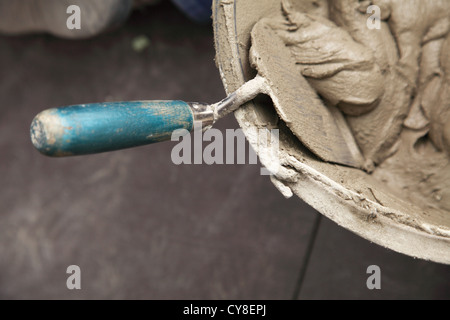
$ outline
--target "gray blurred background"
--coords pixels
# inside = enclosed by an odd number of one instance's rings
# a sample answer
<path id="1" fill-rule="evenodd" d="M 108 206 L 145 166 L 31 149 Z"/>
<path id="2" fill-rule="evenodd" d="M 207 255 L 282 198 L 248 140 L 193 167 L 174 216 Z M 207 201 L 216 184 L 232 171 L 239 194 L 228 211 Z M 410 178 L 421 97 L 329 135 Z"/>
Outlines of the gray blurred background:
<path id="1" fill-rule="evenodd" d="M 215 102 L 226 96 L 215 64 L 212 27 L 191 22 L 168 1 L 135 11 L 124 26 L 111 32 L 86 40 L 63 40 L 46 34 L 15 37 L 0 36 L 0 299 L 380 299 L 450 299 L 450 267 L 407 257 L 370 243 L 337 226 L 297 198 L 285 200 L 256 165 L 173 165 L 170 156 L 174 141 L 99 155 L 60 159 L 46 158 L 33 149 L 29 136 L 29 126 L 35 114 L 46 108 L 81 103 L 149 99 L 183 99 L 187 101 Z M 81 269 L 81 290 L 67 290 L 66 284 L 68 265 L 78 265 Z M 366 268 L 377 264 L 381 269 L 381 290 L 368 290 Z M 218 129 L 239 128 L 232 115 L 217 124 Z"/>

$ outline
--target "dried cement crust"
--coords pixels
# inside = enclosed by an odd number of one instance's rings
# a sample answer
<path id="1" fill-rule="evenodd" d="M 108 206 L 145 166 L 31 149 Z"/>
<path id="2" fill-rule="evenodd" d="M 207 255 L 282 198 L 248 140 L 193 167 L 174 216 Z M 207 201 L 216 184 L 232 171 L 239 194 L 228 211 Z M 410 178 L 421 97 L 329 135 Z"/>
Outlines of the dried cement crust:
<path id="1" fill-rule="evenodd" d="M 373 242 L 401 253 L 424 259 L 442 263 L 450 264 L 450 216 L 448 211 L 430 208 L 425 210 L 414 204 L 399 190 L 391 190 L 373 176 L 362 171 L 321 161 L 300 144 L 283 122 L 279 121 L 272 105 L 263 99 L 256 99 L 235 111 L 235 116 L 251 144 L 255 147 L 262 163 L 269 168 L 274 161 L 269 153 L 262 149 L 258 151 L 258 143 L 254 128 L 280 128 L 280 165 L 272 179 L 276 187 L 286 196 L 297 195 L 317 210 L 340 225 Z M 227 93 L 231 93 L 256 75 L 256 71 L 249 65 L 250 35 L 253 27 L 260 19 L 280 10 L 280 0 L 214 0 L 213 11 L 216 51 L 216 61 Z M 323 1 L 304 0 L 293 2 L 303 10 L 316 11 L 320 14 L 327 9 Z"/>

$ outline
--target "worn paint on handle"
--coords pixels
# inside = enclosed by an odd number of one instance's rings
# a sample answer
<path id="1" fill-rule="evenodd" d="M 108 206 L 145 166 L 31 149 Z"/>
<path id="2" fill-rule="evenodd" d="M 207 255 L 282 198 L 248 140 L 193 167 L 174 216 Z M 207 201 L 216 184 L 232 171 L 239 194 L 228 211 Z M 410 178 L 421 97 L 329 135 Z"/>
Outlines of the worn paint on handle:
<path id="1" fill-rule="evenodd" d="M 31 125 L 31 135 L 34 146 L 43 154 L 56 157 L 97 153 L 139 146 L 153 143 L 170 139 L 174 129 L 184 129 L 191 131 L 193 127 L 193 114 L 189 105 L 182 101 L 137 101 L 135 102 L 119 102 L 78 105 L 45 110 L 36 116 Z"/>

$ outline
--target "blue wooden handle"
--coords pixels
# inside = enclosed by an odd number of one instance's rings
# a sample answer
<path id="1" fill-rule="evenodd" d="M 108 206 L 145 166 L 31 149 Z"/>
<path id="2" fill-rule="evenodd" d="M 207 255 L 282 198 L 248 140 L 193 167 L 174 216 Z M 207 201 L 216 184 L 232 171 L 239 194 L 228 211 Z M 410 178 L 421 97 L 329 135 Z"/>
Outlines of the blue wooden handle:
<path id="1" fill-rule="evenodd" d="M 79 105 L 45 110 L 36 116 L 31 125 L 31 135 L 34 146 L 43 154 L 56 157 L 98 153 L 149 144 L 170 139 L 174 129 L 184 129 L 191 131 L 193 127 L 193 113 L 189 105 L 182 101 L 138 101 L 136 102 L 120 102 Z"/>

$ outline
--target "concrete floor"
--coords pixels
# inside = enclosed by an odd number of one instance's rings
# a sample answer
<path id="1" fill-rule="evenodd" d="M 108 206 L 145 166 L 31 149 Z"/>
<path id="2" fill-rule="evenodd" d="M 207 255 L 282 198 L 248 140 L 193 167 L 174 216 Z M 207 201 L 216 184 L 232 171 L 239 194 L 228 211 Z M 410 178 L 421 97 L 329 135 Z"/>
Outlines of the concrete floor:
<path id="1" fill-rule="evenodd" d="M 29 124 L 36 113 L 49 107 L 109 100 L 169 99 L 214 102 L 224 97 L 224 90 L 214 63 L 213 35 L 211 26 L 197 26 L 190 22 L 167 2 L 145 11 L 134 13 L 124 28 L 90 40 L 72 41 L 41 35 L 16 38 L 0 36 L 0 176 L 2 182 L 0 196 L 0 299 L 291 299 L 380 299 L 450 299 L 450 267 L 407 257 L 372 244 L 335 225 L 297 198 L 285 200 L 265 176 L 259 175 L 259 165 L 173 165 L 170 156 L 174 141 L 106 154 L 62 159 L 46 158 L 33 149 L 29 136 Z M 66 267 L 74 264 L 82 268 L 82 290 L 66 289 Z M 382 290 L 368 290 L 366 268 L 374 264 L 380 266 L 382 273 Z M 139 53 L 132 50 L 132 40 L 144 34 L 152 41 L 147 49 Z M 219 123 L 218 129 L 239 128 L 231 115 Z"/>

